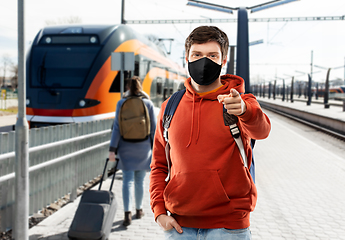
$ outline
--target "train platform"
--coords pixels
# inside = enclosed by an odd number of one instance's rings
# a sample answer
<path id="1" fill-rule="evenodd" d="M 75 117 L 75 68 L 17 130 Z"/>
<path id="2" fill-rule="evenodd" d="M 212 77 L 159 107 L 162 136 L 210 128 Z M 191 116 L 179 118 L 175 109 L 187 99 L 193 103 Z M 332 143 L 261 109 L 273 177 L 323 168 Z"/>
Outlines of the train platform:
<path id="1" fill-rule="evenodd" d="M 11 114 L 9 115 L 0 115 L 0 127 L 9 126 L 15 125 L 17 120 L 17 114 Z"/>
<path id="2" fill-rule="evenodd" d="M 285 107 L 302 111 L 316 115 L 318 115 L 335 119 L 345 122 L 345 112 L 343 109 L 343 103 L 342 101 L 330 100 L 329 103 L 330 104 L 329 108 L 325 108 L 323 103 L 323 99 L 312 99 L 311 105 L 307 105 L 306 102 L 307 100 L 304 98 L 298 98 L 294 99 L 294 102 L 288 101 L 284 101 L 280 98 L 275 99 L 271 98 L 270 99 L 261 97 L 257 97 L 257 100 L 262 103 L 268 103 Z"/>
<path id="3" fill-rule="evenodd" d="M 307 105 L 307 100 L 303 98 L 298 98 L 293 101 L 295 102 L 287 101 L 282 101 L 282 99 L 265 98 L 261 97 L 257 97 L 258 101 L 263 108 L 269 109 L 289 116 L 314 126 L 322 127 L 325 131 L 329 131 L 333 133 L 338 134 L 339 137 L 344 138 L 345 134 L 345 101 L 329 100 L 329 107 L 326 109 L 323 103 L 323 99 L 313 99 L 310 105 Z"/>
<path id="4" fill-rule="evenodd" d="M 345 149 L 337 151 L 335 147 L 330 149 L 331 143 L 320 144 L 315 142 L 313 137 L 302 134 L 300 129 L 275 114 L 269 115 L 272 125 L 272 130 L 269 137 L 264 140 L 257 141 L 254 151 L 256 167 L 256 184 L 258 191 L 258 201 L 255 209 L 251 216 L 251 231 L 253 240 L 308 239 L 329 239 L 334 240 L 345 239 L 345 194 L 343 190 L 345 185 Z M 126 228 L 122 224 L 124 215 L 122 200 L 122 175 L 120 170 L 117 174 L 113 190 L 116 196 L 118 207 L 109 240 L 115 240 L 164 239 L 164 233 L 155 222 L 150 208 L 148 188 L 149 182 L 149 172 L 145 179 L 144 209 L 145 215 L 142 219 L 135 219 L 135 214 L 131 225 Z M 53 240 L 68 240 L 67 233 L 81 197 L 79 197 L 73 202 L 68 204 L 29 230 L 30 240 L 42 239 Z M 295 102 L 291 103 L 267 98 L 263 100 L 303 109 L 307 111 L 313 111 L 319 114 L 344 119 L 345 114 L 340 107 L 331 107 L 325 110 L 322 105 L 315 105 L 308 106 L 304 103 Z M 112 179 L 108 178 L 103 185 L 104 189 L 108 188 Z"/>

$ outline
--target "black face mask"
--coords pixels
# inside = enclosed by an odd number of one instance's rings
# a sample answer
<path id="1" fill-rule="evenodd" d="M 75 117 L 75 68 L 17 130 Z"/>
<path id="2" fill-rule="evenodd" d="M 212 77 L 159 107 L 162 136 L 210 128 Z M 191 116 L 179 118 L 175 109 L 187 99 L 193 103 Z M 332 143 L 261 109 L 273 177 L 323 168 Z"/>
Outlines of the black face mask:
<path id="1" fill-rule="evenodd" d="M 200 85 L 208 85 L 213 83 L 220 75 L 221 70 L 222 66 L 218 64 L 206 57 L 205 57 L 198 60 L 192 62 L 188 62 L 188 68 L 190 75 L 195 82 Z"/>

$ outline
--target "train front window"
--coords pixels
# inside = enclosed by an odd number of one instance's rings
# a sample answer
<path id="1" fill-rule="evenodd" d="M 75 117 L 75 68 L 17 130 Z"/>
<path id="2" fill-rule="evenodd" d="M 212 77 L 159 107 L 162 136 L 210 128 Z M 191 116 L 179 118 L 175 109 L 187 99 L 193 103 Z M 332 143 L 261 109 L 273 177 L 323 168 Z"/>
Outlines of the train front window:
<path id="1" fill-rule="evenodd" d="M 30 82 L 32 87 L 42 87 L 65 88 L 75 88 L 82 87 L 83 84 L 91 66 L 100 48 L 99 46 L 86 46 L 88 47 L 72 46 L 68 47 L 64 46 L 57 46 L 51 47 L 42 46 L 33 48 L 31 59 L 30 74 Z"/>

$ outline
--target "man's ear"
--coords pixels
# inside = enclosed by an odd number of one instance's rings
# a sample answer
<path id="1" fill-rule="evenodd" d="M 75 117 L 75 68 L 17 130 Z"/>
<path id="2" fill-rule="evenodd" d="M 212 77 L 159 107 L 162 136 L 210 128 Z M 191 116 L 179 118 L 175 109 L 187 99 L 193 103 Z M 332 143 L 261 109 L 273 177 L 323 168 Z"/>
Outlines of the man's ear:
<path id="1" fill-rule="evenodd" d="M 187 65 L 188 63 L 188 56 L 189 55 L 185 54 L 185 59 Z"/>
<path id="2" fill-rule="evenodd" d="M 222 67 L 224 67 L 226 65 L 227 61 L 227 57 L 226 55 L 222 62 Z"/>

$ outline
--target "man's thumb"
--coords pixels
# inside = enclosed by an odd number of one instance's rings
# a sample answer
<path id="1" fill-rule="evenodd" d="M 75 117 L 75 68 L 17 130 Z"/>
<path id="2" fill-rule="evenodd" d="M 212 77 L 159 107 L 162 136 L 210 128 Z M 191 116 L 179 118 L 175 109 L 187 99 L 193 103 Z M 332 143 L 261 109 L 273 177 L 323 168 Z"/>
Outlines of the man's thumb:
<path id="1" fill-rule="evenodd" d="M 231 96 L 234 97 L 238 96 L 239 94 L 239 92 L 235 89 L 231 89 L 230 92 Z"/>

